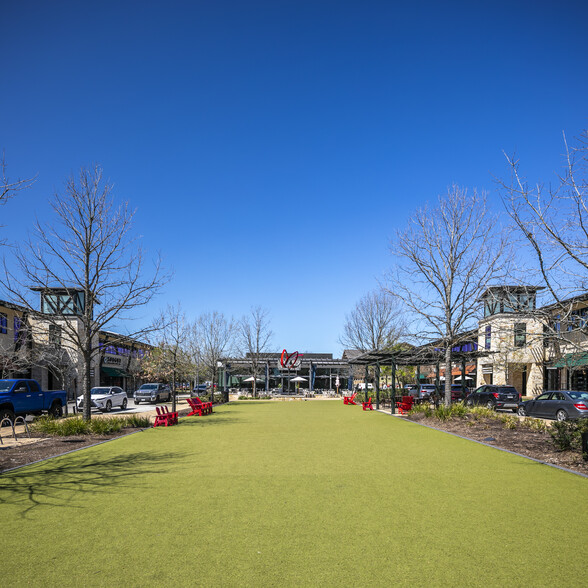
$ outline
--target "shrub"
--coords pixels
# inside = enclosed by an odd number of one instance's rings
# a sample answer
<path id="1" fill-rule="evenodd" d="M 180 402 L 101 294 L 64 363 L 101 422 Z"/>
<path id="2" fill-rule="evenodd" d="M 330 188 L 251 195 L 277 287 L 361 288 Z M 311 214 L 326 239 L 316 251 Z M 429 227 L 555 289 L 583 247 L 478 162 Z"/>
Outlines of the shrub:
<path id="1" fill-rule="evenodd" d="M 43 416 L 38 419 L 32 424 L 32 429 L 46 435 L 59 436 L 85 435 L 90 433 L 89 423 L 83 420 L 81 416 L 76 416 L 64 419 L 56 420 Z"/>
<path id="2" fill-rule="evenodd" d="M 521 427 L 525 427 L 538 432 L 546 432 L 548 428 L 547 424 L 543 420 L 528 417 L 520 422 Z"/>
<path id="3" fill-rule="evenodd" d="M 425 403 L 420 404 L 414 404 L 409 414 L 424 414 L 424 416 L 428 418 L 432 416 L 433 410 L 430 405 L 431 404 Z"/>
<path id="4" fill-rule="evenodd" d="M 516 416 L 512 415 L 501 415 L 500 420 L 506 429 L 515 429 L 517 428 L 519 424 L 519 420 Z"/>
<path id="5" fill-rule="evenodd" d="M 55 436 L 68 436 L 97 434 L 102 435 L 119 432 L 124 428 L 147 428 L 151 426 L 150 420 L 147 416 L 133 415 L 122 417 L 118 417 L 104 418 L 96 417 L 89 421 L 84 421 L 81 416 L 74 416 L 63 419 L 55 419 L 45 416 L 38 418 L 31 426 L 32 430 L 36 431 L 44 435 Z"/>
<path id="6" fill-rule="evenodd" d="M 581 421 L 554 421 L 551 426 L 549 432 L 555 447 L 560 451 L 577 450 L 581 449 L 581 433 L 588 431 L 588 424 Z"/>
<path id="7" fill-rule="evenodd" d="M 135 414 L 124 417 L 125 423 L 124 427 L 141 428 L 148 428 L 152 425 L 151 421 L 149 417 L 148 417 Z"/>
<path id="8" fill-rule="evenodd" d="M 120 431 L 123 427 L 124 422 L 122 418 L 118 417 L 112 417 L 110 418 L 93 418 L 90 422 L 90 431 L 95 434 L 108 434 Z"/>

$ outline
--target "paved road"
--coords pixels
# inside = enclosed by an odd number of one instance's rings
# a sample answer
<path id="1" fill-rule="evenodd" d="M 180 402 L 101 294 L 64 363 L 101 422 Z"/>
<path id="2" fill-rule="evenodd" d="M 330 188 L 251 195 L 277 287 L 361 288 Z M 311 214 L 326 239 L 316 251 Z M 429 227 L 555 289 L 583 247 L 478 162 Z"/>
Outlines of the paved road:
<path id="1" fill-rule="evenodd" d="M 128 405 L 126 410 L 122 410 L 114 407 L 111 413 L 102 413 L 96 409 L 92 409 L 92 414 L 100 414 L 123 415 L 146 413 L 155 411 L 156 403 L 142 403 L 137 406 L 132 398 L 128 398 Z M 75 408 L 75 403 L 71 400 L 68 404 L 68 413 L 73 415 Z M 164 403 L 158 403 L 158 405 L 165 405 L 171 408 L 171 401 Z M 185 400 L 186 396 L 181 396 L 177 395 L 177 401 Z"/>

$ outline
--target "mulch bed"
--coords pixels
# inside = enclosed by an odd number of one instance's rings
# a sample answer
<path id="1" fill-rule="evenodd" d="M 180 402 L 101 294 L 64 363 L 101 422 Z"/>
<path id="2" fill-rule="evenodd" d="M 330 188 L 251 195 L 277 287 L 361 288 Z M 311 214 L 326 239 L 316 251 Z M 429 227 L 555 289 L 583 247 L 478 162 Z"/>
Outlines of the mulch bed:
<path id="1" fill-rule="evenodd" d="M 469 418 L 456 418 L 446 421 L 441 421 L 433 417 L 427 418 L 421 413 L 406 416 L 410 420 L 438 429 L 504 449 L 554 465 L 588 475 L 588 461 L 583 460 L 581 451 L 558 451 L 554 446 L 550 434 L 546 432 L 537 432 L 524 427 L 518 426 L 514 429 L 507 429 L 501 422 L 491 418 L 475 421 Z"/>

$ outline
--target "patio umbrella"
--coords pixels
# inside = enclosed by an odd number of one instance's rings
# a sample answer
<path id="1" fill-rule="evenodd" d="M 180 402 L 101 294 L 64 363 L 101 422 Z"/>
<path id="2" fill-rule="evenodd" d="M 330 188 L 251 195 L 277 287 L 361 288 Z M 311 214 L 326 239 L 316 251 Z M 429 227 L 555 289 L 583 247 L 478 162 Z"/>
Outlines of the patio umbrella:
<path id="1" fill-rule="evenodd" d="M 251 382 L 255 381 L 262 382 L 265 381 L 261 378 L 255 378 L 252 376 L 248 378 L 243 380 L 243 382 Z"/>
<path id="2" fill-rule="evenodd" d="M 307 382 L 308 380 L 302 377 L 298 376 L 294 378 L 293 377 L 291 381 L 294 382 Z"/>

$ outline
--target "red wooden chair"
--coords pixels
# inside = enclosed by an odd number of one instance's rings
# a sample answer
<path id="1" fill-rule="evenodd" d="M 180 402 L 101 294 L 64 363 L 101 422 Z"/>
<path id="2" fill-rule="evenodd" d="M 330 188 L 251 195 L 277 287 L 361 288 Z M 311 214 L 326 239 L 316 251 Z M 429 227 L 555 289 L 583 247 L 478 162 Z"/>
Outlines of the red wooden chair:
<path id="1" fill-rule="evenodd" d="M 153 427 L 162 426 L 168 426 L 174 424 L 173 422 L 170 422 L 170 413 L 166 413 L 163 409 L 156 405 L 156 410 L 157 414 L 154 423 Z"/>
<path id="2" fill-rule="evenodd" d="M 188 416 L 193 416 L 195 415 L 202 416 L 203 412 L 203 410 L 202 406 L 196 403 L 194 399 L 190 398 L 187 398 L 187 401 L 191 408 L 192 409 L 190 413 L 188 413 Z"/>
<path id="3" fill-rule="evenodd" d="M 396 404 L 397 408 L 402 415 L 406 414 L 413 408 L 414 402 L 414 397 L 410 396 L 403 396 L 402 401 Z"/>
<path id="4" fill-rule="evenodd" d="M 169 423 L 172 425 L 178 424 L 178 412 L 170 412 L 167 406 L 163 406 L 161 409 L 163 414 L 167 415 Z"/>
<path id="5" fill-rule="evenodd" d="M 355 401 L 354 403 L 355 396 L 356 398 L 357 393 L 355 393 L 351 396 L 345 396 L 343 397 L 344 403 L 344 405 L 356 405 Z"/>
<path id="6" fill-rule="evenodd" d="M 362 402 L 362 408 L 364 411 L 369 410 L 373 410 L 372 400 L 371 396 L 368 401 Z"/>
<path id="7" fill-rule="evenodd" d="M 212 402 L 203 402 L 200 398 L 196 397 L 194 398 L 188 398 L 187 401 L 192 409 L 188 416 L 196 415 L 196 414 L 200 416 L 210 414 L 213 412 Z"/>

